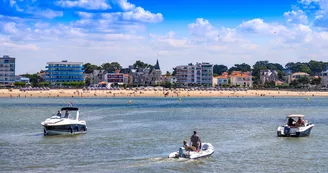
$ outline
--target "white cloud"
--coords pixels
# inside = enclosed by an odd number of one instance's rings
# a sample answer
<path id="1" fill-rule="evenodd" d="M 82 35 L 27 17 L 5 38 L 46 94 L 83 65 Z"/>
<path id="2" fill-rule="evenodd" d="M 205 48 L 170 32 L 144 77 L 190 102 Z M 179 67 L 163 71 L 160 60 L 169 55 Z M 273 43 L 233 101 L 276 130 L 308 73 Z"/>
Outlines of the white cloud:
<path id="1" fill-rule="evenodd" d="M 39 50 L 39 47 L 34 44 L 19 44 L 8 42 L 0 42 L 0 45 L 4 47 L 17 49 L 22 50 L 30 50 L 35 51 Z"/>
<path id="2" fill-rule="evenodd" d="M 217 38 L 219 33 L 218 29 L 211 25 L 209 21 L 202 18 L 197 18 L 195 22 L 188 25 L 188 28 L 191 35 L 197 37 L 205 37 L 215 39 Z"/>
<path id="3" fill-rule="evenodd" d="M 11 8 L 12 7 L 16 4 L 16 0 L 11 0 L 9 1 L 10 3 Z"/>
<path id="4" fill-rule="evenodd" d="M 241 31 L 245 32 L 261 34 L 272 35 L 280 34 L 285 35 L 288 31 L 287 27 L 280 24 L 272 23 L 269 24 L 264 22 L 263 19 L 262 19 L 259 18 L 251 20 L 242 22 L 238 27 Z"/>
<path id="5" fill-rule="evenodd" d="M 175 33 L 172 31 L 171 31 L 166 35 L 162 36 L 153 34 L 149 34 L 150 38 L 152 39 L 152 43 L 156 44 L 155 45 L 155 46 L 162 47 L 181 48 L 190 48 L 193 46 L 189 44 L 188 43 L 188 39 L 184 38 L 175 38 Z"/>
<path id="6" fill-rule="evenodd" d="M 141 7 L 138 7 L 130 11 L 124 12 L 122 14 L 122 18 L 125 20 L 133 20 L 141 22 L 157 23 L 162 21 L 163 19 L 163 17 L 161 13 L 157 13 L 155 14 L 145 10 Z"/>
<path id="7" fill-rule="evenodd" d="M 5 23 L 3 27 L 4 31 L 7 33 L 11 34 L 15 34 L 17 32 L 16 23 L 12 22 L 7 22 L 9 23 Z"/>
<path id="8" fill-rule="evenodd" d="M 104 38 L 107 40 L 121 40 L 119 41 L 124 40 L 141 40 L 145 39 L 144 37 L 135 35 L 123 34 L 108 34 L 104 35 Z"/>
<path id="9" fill-rule="evenodd" d="M 188 29 L 190 34 L 192 37 L 190 40 L 193 44 L 197 44 L 204 43 L 206 44 L 210 42 L 218 44 L 225 43 L 232 43 L 243 42 L 243 40 L 238 34 L 236 29 L 228 28 L 223 27 L 219 28 L 214 27 L 209 21 L 202 18 L 197 18 L 195 22 L 188 25 Z"/>
<path id="10" fill-rule="evenodd" d="M 317 28 L 328 30 L 328 0 L 300 0 L 299 3 L 304 5 L 305 6 L 312 4 L 316 4 L 319 8 L 316 12 L 315 17 L 315 21 L 314 19 L 313 26 L 319 27 Z"/>
<path id="11" fill-rule="evenodd" d="M 79 12 L 81 11 L 77 12 L 76 12 L 80 17 L 86 19 L 91 18 L 95 15 L 93 13 L 83 12 Z"/>
<path id="12" fill-rule="evenodd" d="M 46 10 L 34 12 L 34 15 L 39 16 L 45 17 L 49 19 L 52 19 L 56 17 L 61 17 L 63 16 L 63 12 L 61 11 L 55 11 L 48 9 Z"/>
<path id="13" fill-rule="evenodd" d="M 102 13 L 101 16 L 103 19 L 111 21 L 116 21 L 120 18 L 118 17 L 121 17 L 122 13 L 120 12 L 113 12 L 111 13 Z"/>
<path id="14" fill-rule="evenodd" d="M 34 27 L 37 29 L 45 29 L 49 27 L 49 23 L 39 22 L 38 22 L 34 24 Z"/>
<path id="15" fill-rule="evenodd" d="M 324 40 L 328 41 L 328 32 L 321 32 L 320 34 L 319 32 L 319 37 Z"/>
<path id="16" fill-rule="evenodd" d="M 130 3 L 126 0 L 118 0 L 118 2 L 121 8 L 126 11 L 126 10 L 130 10 L 135 8 L 135 5 Z"/>
<path id="17" fill-rule="evenodd" d="M 306 5 L 308 5 L 313 2 L 318 1 L 316 0 L 298 0 L 299 3 Z"/>
<path id="18" fill-rule="evenodd" d="M 59 0 L 61 1 L 57 1 L 55 4 L 60 6 L 62 7 L 69 8 L 76 7 L 93 10 L 99 9 L 103 10 L 110 9 L 111 7 L 106 1 L 106 0 L 73 0 Z"/>
<path id="19" fill-rule="evenodd" d="M 308 18 L 306 14 L 301 10 L 297 10 L 297 11 L 292 10 L 292 11 L 285 12 L 284 15 L 284 17 L 288 20 L 286 21 L 290 23 L 303 24 L 307 24 L 308 22 Z"/>

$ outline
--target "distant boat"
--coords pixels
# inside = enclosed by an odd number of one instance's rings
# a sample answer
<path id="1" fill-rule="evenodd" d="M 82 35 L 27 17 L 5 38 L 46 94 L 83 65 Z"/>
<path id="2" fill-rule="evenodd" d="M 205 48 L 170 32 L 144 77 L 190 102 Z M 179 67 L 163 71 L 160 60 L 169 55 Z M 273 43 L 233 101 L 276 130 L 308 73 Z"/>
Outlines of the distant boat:
<path id="1" fill-rule="evenodd" d="M 44 128 L 44 135 L 68 134 L 77 134 L 86 133 L 87 129 L 86 121 L 82 120 L 79 120 L 79 108 L 75 107 L 65 107 L 61 108 L 61 111 L 67 111 L 67 114 L 63 116 L 59 116 L 55 115 L 51 117 L 46 119 L 45 121 L 41 122 L 41 124 Z M 70 113 L 75 113 L 75 117 Z"/>
<path id="2" fill-rule="evenodd" d="M 284 126 L 279 126 L 277 130 L 277 136 L 280 137 L 302 137 L 309 136 L 313 127 L 314 127 L 314 124 L 309 123 L 308 120 L 304 120 L 304 115 L 298 114 L 291 114 L 293 115 L 288 115 L 286 118 L 286 122 Z"/>

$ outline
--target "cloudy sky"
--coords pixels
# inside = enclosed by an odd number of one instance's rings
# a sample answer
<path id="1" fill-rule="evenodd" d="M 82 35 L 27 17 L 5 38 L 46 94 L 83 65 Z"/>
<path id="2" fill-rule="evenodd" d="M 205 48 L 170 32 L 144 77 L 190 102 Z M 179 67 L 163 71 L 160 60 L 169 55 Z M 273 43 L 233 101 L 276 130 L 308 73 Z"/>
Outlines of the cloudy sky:
<path id="1" fill-rule="evenodd" d="M 63 60 L 89 62 L 99 65 L 105 62 L 118 61 L 124 68 L 138 59 L 153 64 L 159 59 L 162 71 L 172 70 L 172 67 L 190 62 L 207 62 L 231 66 L 236 63 L 248 63 L 252 65 L 259 60 L 265 60 L 285 64 L 291 61 L 302 61 L 317 60 L 328 61 L 328 0 L 278 0 L 272 1 L 240 0 L 86 0 L 0 0 L 0 55 L 9 55 L 16 58 L 16 73 L 33 73 L 43 69 L 48 61 L 59 61 Z"/>

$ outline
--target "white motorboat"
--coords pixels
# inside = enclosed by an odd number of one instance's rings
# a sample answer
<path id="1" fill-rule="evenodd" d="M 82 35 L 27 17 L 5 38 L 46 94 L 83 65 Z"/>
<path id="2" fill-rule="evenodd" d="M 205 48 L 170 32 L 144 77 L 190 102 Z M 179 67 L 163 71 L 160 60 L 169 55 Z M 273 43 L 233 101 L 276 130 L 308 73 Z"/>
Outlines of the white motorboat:
<path id="1" fill-rule="evenodd" d="M 284 126 L 279 126 L 277 130 L 277 136 L 280 137 L 300 137 L 309 136 L 313 127 L 314 127 L 314 124 L 309 123 L 308 120 L 304 120 L 304 115 L 298 114 L 291 114 L 293 115 L 288 115 L 286 118 L 286 122 Z"/>
<path id="2" fill-rule="evenodd" d="M 75 134 L 86 133 L 87 129 L 86 121 L 82 120 L 79 119 L 79 108 L 75 107 L 64 107 L 60 109 L 62 110 L 60 111 L 66 111 L 65 115 L 63 116 L 59 115 L 55 115 L 49 118 L 42 122 L 41 123 L 41 124 L 44 128 L 44 135 L 61 134 Z"/>
<path id="3" fill-rule="evenodd" d="M 168 157 L 171 158 L 183 158 L 192 159 L 196 159 L 204 157 L 208 157 L 212 155 L 214 152 L 214 147 L 209 143 L 202 143 L 202 145 L 201 150 L 197 152 L 198 151 L 186 151 L 184 147 L 180 147 L 179 150 L 179 151 L 171 153 Z"/>

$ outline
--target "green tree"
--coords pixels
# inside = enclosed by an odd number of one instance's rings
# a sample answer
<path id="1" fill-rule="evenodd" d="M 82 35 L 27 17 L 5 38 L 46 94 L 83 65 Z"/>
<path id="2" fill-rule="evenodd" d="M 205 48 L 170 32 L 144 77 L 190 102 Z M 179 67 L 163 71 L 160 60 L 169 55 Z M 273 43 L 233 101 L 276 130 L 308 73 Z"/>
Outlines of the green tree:
<path id="1" fill-rule="evenodd" d="M 172 86 L 171 82 L 166 81 L 163 85 L 164 88 L 172 88 Z"/>
<path id="2" fill-rule="evenodd" d="M 121 70 L 122 68 L 122 66 L 117 62 L 113 62 L 111 63 L 105 63 L 101 65 L 102 69 L 106 70 L 108 72 L 112 73 L 116 71 L 117 70 Z"/>
<path id="3" fill-rule="evenodd" d="M 16 87 L 23 87 L 27 84 L 24 82 L 15 82 L 14 85 Z"/>
<path id="4" fill-rule="evenodd" d="M 311 84 L 316 85 L 320 85 L 321 83 L 321 79 L 322 81 L 321 77 L 317 78 L 314 78 L 311 82 Z"/>
<path id="5" fill-rule="evenodd" d="M 50 86 L 50 83 L 48 82 L 40 82 L 36 84 L 40 87 L 46 87 Z"/>
<path id="6" fill-rule="evenodd" d="M 88 63 L 84 64 L 83 67 L 84 73 L 91 73 L 95 70 L 101 70 L 102 68 L 103 67 L 99 67 L 99 66 Z"/>
<path id="7" fill-rule="evenodd" d="M 321 61 L 317 61 L 311 60 L 308 64 L 308 65 L 310 69 L 313 74 L 317 75 L 321 72 L 323 71 L 325 64 L 325 63 Z"/>
<path id="8" fill-rule="evenodd" d="M 293 80 L 292 82 L 291 80 L 290 86 L 297 87 L 299 84 L 298 80 Z"/>
<path id="9" fill-rule="evenodd" d="M 285 65 L 285 67 L 293 72 L 293 73 L 298 72 L 304 72 L 310 74 L 312 74 L 312 72 L 308 65 L 308 63 L 303 63 L 299 62 L 295 63 L 292 62 L 288 63 Z"/>
<path id="10" fill-rule="evenodd" d="M 253 80 L 256 82 L 259 82 L 260 76 L 261 74 L 259 73 L 263 70 L 275 70 L 279 73 L 278 74 L 279 79 L 282 79 L 283 75 L 284 75 L 283 70 L 284 69 L 282 65 L 278 63 L 269 63 L 269 61 L 257 61 L 253 66 L 252 74 L 254 78 Z"/>
<path id="11" fill-rule="evenodd" d="M 258 61 L 253 65 L 252 76 L 253 74 L 253 79 L 255 83 L 259 83 L 260 76 L 260 72 L 261 70 L 265 70 L 267 69 L 268 61 Z"/>
<path id="12" fill-rule="evenodd" d="M 222 73 L 228 71 L 228 67 L 224 65 L 214 65 L 213 68 L 213 73 L 217 74 L 218 75 L 222 75 Z"/>
<path id="13" fill-rule="evenodd" d="M 177 72 L 175 67 L 174 69 L 173 67 L 173 70 L 172 75 L 175 76 Z"/>
<path id="14" fill-rule="evenodd" d="M 171 76 L 171 74 L 168 70 L 166 73 L 166 76 Z"/>
<path id="15" fill-rule="evenodd" d="M 230 74 L 232 71 L 239 71 L 246 72 L 251 71 L 251 66 L 245 63 L 241 64 L 236 64 L 228 70 Z"/>
<path id="16" fill-rule="evenodd" d="M 271 82 L 266 82 L 264 86 L 267 88 L 274 88 L 275 86 L 275 81 L 269 81 Z"/>
<path id="17" fill-rule="evenodd" d="M 38 74 L 40 73 L 37 73 L 33 74 L 24 74 L 20 75 L 26 77 L 30 79 L 30 82 L 32 86 L 38 86 L 36 85 L 40 82 L 44 82 L 44 78 L 43 80 Z"/>
<path id="18" fill-rule="evenodd" d="M 143 62 L 139 60 L 138 60 L 133 64 L 134 68 L 151 68 L 154 66 Z"/>
<path id="19" fill-rule="evenodd" d="M 91 79 L 90 78 L 86 78 L 85 80 L 85 84 L 86 86 L 90 86 L 91 82 Z"/>
<path id="20" fill-rule="evenodd" d="M 297 80 L 297 81 L 302 84 L 309 84 L 310 82 L 309 78 L 307 77 L 302 77 Z"/>

